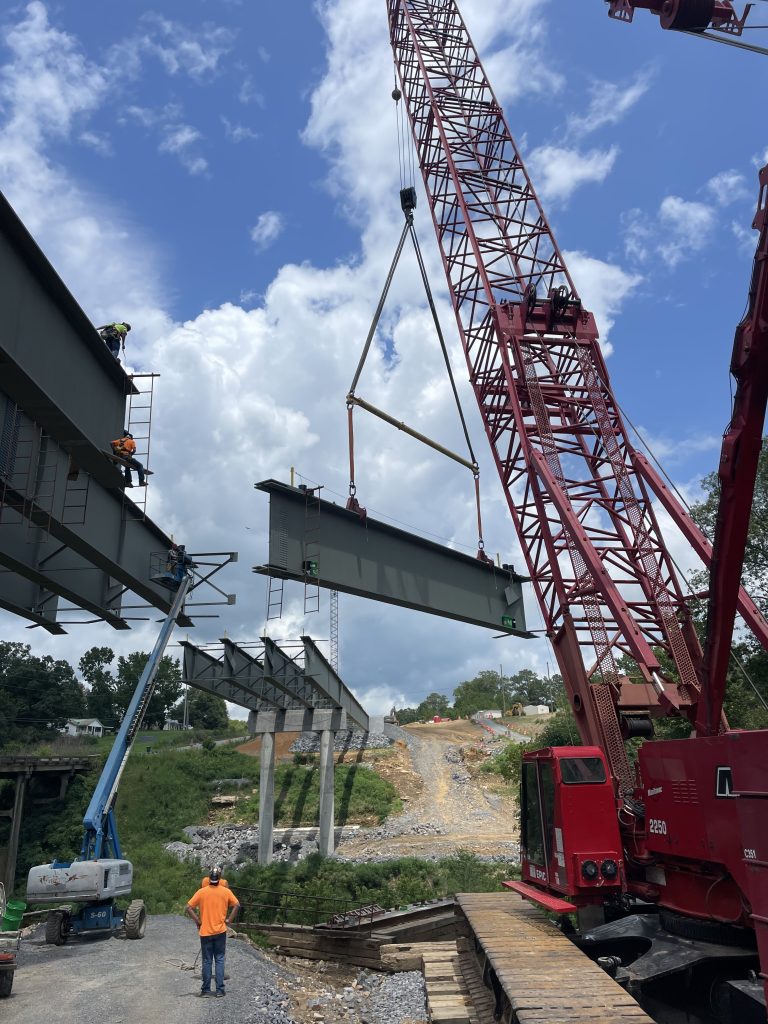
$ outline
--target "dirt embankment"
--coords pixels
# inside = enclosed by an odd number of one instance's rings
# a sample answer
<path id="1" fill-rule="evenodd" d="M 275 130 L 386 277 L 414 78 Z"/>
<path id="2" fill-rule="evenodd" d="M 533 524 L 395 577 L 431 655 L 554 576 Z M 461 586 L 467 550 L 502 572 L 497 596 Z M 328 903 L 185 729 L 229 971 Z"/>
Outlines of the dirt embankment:
<path id="1" fill-rule="evenodd" d="M 381 859 L 404 856 L 445 856 L 463 849 L 482 856 L 503 856 L 516 859 L 519 834 L 516 802 L 508 786 L 493 776 L 479 774 L 472 769 L 483 757 L 472 750 L 487 741 L 489 735 L 474 723 L 462 721 L 408 726 L 407 731 L 412 738 L 412 747 L 399 746 L 395 752 L 377 762 L 374 754 L 364 759 L 395 785 L 404 802 L 404 813 L 390 818 L 379 828 L 342 843 L 337 852 L 344 857 Z"/>

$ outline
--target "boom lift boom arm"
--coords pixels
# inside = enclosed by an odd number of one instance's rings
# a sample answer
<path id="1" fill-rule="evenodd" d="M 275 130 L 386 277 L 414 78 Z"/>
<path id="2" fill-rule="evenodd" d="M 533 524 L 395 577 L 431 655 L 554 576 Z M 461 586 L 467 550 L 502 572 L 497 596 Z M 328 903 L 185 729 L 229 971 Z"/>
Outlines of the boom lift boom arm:
<path id="1" fill-rule="evenodd" d="M 123 858 L 115 821 L 114 805 L 120 780 L 132 746 L 143 721 L 144 714 L 153 694 L 158 669 L 192 581 L 191 576 L 185 575 L 175 593 L 173 601 L 128 707 L 82 822 L 85 829 L 80 856 L 80 860 L 91 860 L 104 857 Z"/>

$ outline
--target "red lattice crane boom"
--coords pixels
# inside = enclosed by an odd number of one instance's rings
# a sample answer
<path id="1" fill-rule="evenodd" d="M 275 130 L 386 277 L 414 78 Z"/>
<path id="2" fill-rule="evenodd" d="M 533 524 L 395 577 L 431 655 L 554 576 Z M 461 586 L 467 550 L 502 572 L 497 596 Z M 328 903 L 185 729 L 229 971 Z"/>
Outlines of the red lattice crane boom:
<path id="1" fill-rule="evenodd" d="M 594 319 L 583 307 L 506 122 L 455 2 L 388 0 L 392 43 L 473 387 L 524 554 L 584 740 L 604 746 L 622 786 L 632 788 L 633 776 L 626 762 L 622 734 L 633 728 L 631 715 L 642 712 L 658 715 L 674 709 L 694 720 L 701 686 L 702 656 L 679 581 L 661 535 L 651 501 L 657 480 L 632 447 L 613 395 Z M 629 654 L 640 667 L 644 684 L 622 685 L 616 663 L 621 654 Z M 664 680 L 655 649 L 665 650 L 676 666 L 679 680 Z M 677 504 L 665 493 L 667 508 Z M 688 518 L 677 505 L 677 519 Z"/>
<path id="2" fill-rule="evenodd" d="M 552 748 L 526 756 L 523 768 L 523 889 L 557 892 L 581 906 L 611 897 L 640 898 L 692 918 L 757 930 L 762 963 L 768 968 L 768 828 L 762 809 L 768 794 L 768 767 L 762 754 L 768 733 L 730 731 L 721 712 L 736 609 L 767 650 L 768 624 L 739 584 L 768 384 L 768 276 L 764 173 L 756 227 L 762 230 L 748 316 L 737 332 L 732 368 L 739 385 L 721 471 L 723 495 L 714 551 L 649 462 L 633 448 L 613 394 L 593 315 L 584 309 L 455 0 L 387 0 L 394 57 L 473 388 L 529 572 L 585 748 Z M 662 504 L 712 571 L 707 651 L 701 649 L 681 585 L 662 537 L 653 503 Z M 636 768 L 628 762 L 625 739 L 652 733 L 652 718 L 672 714 L 688 718 L 700 739 L 644 743 Z M 623 654 L 636 661 L 642 681 L 631 683 L 619 670 Z M 660 651 L 674 668 L 663 672 Z"/>

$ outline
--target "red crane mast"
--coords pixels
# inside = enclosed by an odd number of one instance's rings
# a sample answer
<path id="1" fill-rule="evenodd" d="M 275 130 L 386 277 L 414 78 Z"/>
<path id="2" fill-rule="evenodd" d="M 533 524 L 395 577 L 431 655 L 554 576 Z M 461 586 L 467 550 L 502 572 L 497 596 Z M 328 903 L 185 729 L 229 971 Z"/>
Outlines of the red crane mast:
<path id="1" fill-rule="evenodd" d="M 638 728 L 637 717 L 677 712 L 695 720 L 701 687 L 702 655 L 678 577 L 661 535 L 651 499 L 659 480 L 633 449 L 612 391 L 593 315 L 584 309 L 506 122 L 456 4 L 445 0 L 388 0 L 391 40 L 473 388 L 546 625 L 585 742 L 603 747 L 622 790 L 631 790 L 635 778 L 626 760 L 623 738 Z M 644 683 L 630 684 L 621 678 L 616 662 L 625 653 L 638 664 Z M 664 502 L 689 533 L 696 531 L 683 509 L 665 492 Z M 677 679 L 665 679 L 655 650 L 664 650 L 676 667 Z M 759 616 L 754 623 L 768 647 L 768 631 Z"/>
<path id="2" fill-rule="evenodd" d="M 737 331 L 731 368 L 738 384 L 731 425 L 724 440 L 720 471 L 722 492 L 714 550 L 655 470 L 632 446 L 614 396 L 593 315 L 584 309 L 455 0 L 387 0 L 391 42 L 470 378 L 533 585 L 585 748 L 551 748 L 525 756 L 523 767 L 523 885 L 526 896 L 542 889 L 568 896 L 575 904 L 550 899 L 550 908 L 564 910 L 621 896 L 658 903 L 669 912 L 757 931 L 763 970 L 768 973 L 768 832 L 763 811 L 768 793 L 767 732 L 730 731 L 721 709 L 736 610 L 768 651 L 768 624 L 739 584 L 768 388 L 768 168 L 761 173 L 761 197 L 754 225 L 761 232 L 747 316 Z M 684 591 L 658 527 L 654 499 L 668 511 L 712 573 L 706 647 L 702 653 Z M 698 738 L 642 744 L 636 768 L 629 765 L 624 740 L 652 734 L 652 718 L 672 714 L 686 717 Z M 619 669 L 624 654 L 638 665 L 641 682 L 631 682 Z"/>

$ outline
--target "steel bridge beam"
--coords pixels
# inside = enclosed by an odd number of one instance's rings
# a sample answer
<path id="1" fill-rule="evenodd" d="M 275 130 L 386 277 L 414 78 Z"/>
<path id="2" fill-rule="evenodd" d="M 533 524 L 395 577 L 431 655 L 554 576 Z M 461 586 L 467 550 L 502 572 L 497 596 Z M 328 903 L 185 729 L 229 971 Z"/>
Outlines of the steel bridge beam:
<path id="1" fill-rule="evenodd" d="M 253 657 L 229 640 L 223 641 L 223 652 L 217 656 L 183 640 L 183 683 L 205 690 L 256 713 L 273 712 L 283 715 L 288 712 L 343 712 L 344 719 L 369 732 L 370 722 L 368 714 L 332 669 L 309 636 L 303 636 L 304 666 L 303 670 L 267 637 L 263 639 L 265 650 L 263 662 Z M 325 724 L 319 728 L 331 728 Z"/>
<path id="2" fill-rule="evenodd" d="M 0 194 L 0 331 L 0 377 L 3 391 L 58 443 L 72 453 L 79 465 L 106 485 L 114 476 L 114 468 L 100 454 L 112 438 L 117 437 L 124 426 L 125 396 L 133 390 L 132 381 L 110 353 L 85 314 L 5 198 Z"/>
<path id="3" fill-rule="evenodd" d="M 306 492 L 269 479 L 255 486 L 270 495 L 269 564 L 255 567 L 254 571 L 266 575 L 316 585 L 489 628 L 501 633 L 529 638 L 533 636 L 526 628 L 521 584 L 527 579 L 510 570 L 494 566 L 367 517 L 363 522 L 357 514 L 326 501 L 312 498 L 309 514 Z M 308 515 L 317 515 L 312 527 L 312 544 L 317 550 L 316 565 L 306 563 L 305 542 Z"/>

